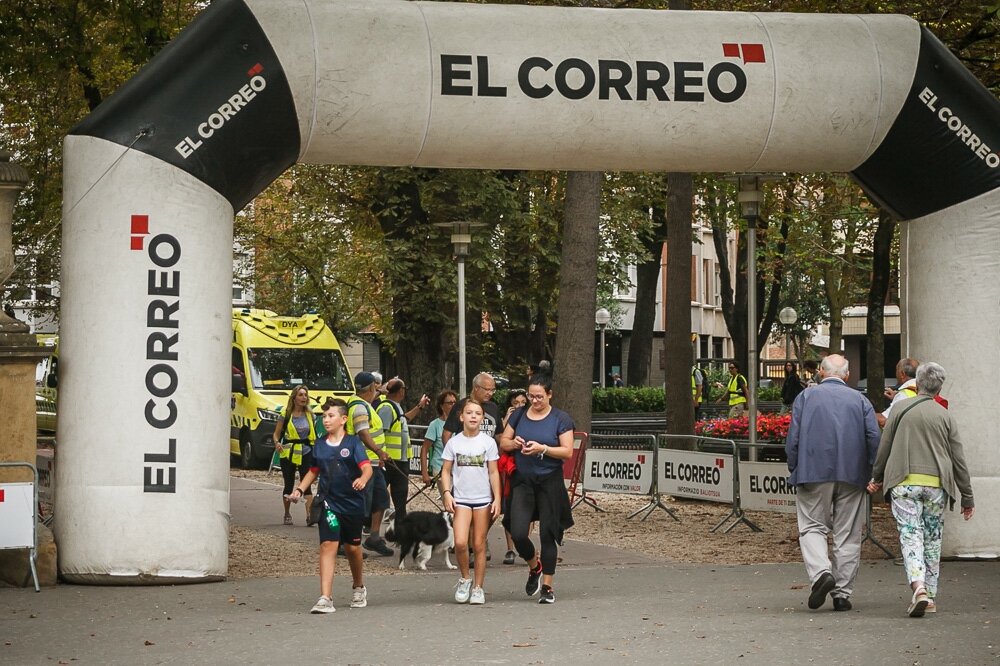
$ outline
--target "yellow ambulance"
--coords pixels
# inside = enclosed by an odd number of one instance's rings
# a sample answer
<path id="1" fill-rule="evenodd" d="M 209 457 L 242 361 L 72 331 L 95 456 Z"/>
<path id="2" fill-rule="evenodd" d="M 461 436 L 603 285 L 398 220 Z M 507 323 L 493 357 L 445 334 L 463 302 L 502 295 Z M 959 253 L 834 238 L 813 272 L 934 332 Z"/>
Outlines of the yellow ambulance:
<path id="1" fill-rule="evenodd" d="M 36 334 L 37 345 L 49 349 L 49 354 L 38 363 L 36 370 L 36 427 L 38 431 L 46 434 L 56 432 L 56 406 L 58 381 L 57 377 L 59 349 L 58 344 L 58 336 L 53 334 Z"/>
<path id="2" fill-rule="evenodd" d="M 230 451 L 233 456 L 239 456 L 243 468 L 265 468 L 274 454 L 273 437 L 279 410 L 284 411 L 292 388 L 300 384 L 308 386 L 313 413 L 320 414 L 322 405 L 328 397 L 348 398 L 354 391 L 352 376 L 335 335 L 318 315 L 308 314 L 298 317 L 282 317 L 269 310 L 249 309 L 233 309 L 231 433 Z"/>

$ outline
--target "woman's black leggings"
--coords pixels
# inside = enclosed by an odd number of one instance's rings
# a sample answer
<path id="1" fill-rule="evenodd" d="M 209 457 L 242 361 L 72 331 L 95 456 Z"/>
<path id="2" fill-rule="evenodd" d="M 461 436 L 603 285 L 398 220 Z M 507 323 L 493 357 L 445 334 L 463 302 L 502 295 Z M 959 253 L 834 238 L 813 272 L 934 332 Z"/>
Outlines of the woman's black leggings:
<path id="1" fill-rule="evenodd" d="M 280 458 L 280 463 L 284 484 L 284 495 L 292 494 L 291 493 L 295 486 L 295 472 L 299 470 L 299 481 L 308 473 L 312 463 L 312 453 L 302 456 L 302 466 L 294 465 L 290 456 L 286 458 Z M 311 487 L 306 489 L 305 495 L 312 495 Z"/>
<path id="2" fill-rule="evenodd" d="M 546 518 L 555 512 L 550 505 L 551 499 L 537 487 L 533 494 L 528 487 L 522 484 L 512 487 L 510 500 L 511 522 L 510 534 L 520 557 L 527 561 L 535 556 L 535 547 L 529 536 L 529 531 L 537 501 L 538 514 L 541 518 L 538 531 L 541 544 L 541 562 L 544 575 L 552 575 L 556 571 L 558 546 Z"/>

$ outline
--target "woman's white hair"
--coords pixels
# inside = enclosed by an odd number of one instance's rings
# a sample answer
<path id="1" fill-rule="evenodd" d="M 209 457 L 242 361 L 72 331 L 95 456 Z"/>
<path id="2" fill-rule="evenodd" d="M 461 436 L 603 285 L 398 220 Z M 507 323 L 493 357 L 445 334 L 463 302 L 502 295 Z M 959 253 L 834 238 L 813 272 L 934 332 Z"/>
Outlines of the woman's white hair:
<path id="1" fill-rule="evenodd" d="M 946 372 L 942 366 L 933 362 L 924 362 L 919 365 L 916 374 L 917 386 L 918 394 L 930 396 L 936 396 L 940 391 L 943 384 L 946 380 Z"/>

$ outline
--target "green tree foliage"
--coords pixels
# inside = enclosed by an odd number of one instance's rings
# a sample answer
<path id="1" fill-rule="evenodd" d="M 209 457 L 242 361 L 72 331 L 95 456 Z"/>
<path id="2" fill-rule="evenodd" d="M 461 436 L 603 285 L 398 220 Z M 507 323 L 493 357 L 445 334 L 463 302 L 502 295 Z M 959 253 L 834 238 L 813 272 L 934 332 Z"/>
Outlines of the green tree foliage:
<path id="1" fill-rule="evenodd" d="M 0 56 L 0 142 L 29 173 L 29 182 L 15 206 L 13 230 L 17 269 L 5 286 L 4 300 L 16 300 L 26 297 L 31 290 L 59 279 L 61 205 L 62 139 L 71 127 L 121 85 L 193 18 L 201 4 L 188 0 L 166 3 L 161 1 L 59 0 L 6 0 L 0 4 L 0 35 L 4 36 Z M 36 294 L 41 298 L 40 309 L 57 314 L 59 304 L 44 289 Z"/>
<path id="2" fill-rule="evenodd" d="M 865 302 L 871 273 L 871 254 L 879 211 L 867 199 L 856 184 L 844 175 L 830 174 L 797 177 L 795 189 L 788 193 L 797 204 L 792 216 L 795 222 L 791 223 L 794 250 L 792 261 L 802 286 L 817 285 L 822 289 L 826 301 L 830 333 L 829 350 L 839 352 L 841 345 L 844 308 Z"/>

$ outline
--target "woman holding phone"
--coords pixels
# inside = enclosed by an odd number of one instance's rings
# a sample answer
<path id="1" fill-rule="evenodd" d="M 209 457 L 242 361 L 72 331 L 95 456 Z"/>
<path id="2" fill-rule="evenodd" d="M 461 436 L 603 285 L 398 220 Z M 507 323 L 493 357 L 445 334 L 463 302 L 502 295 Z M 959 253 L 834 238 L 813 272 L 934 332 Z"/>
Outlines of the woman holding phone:
<path id="1" fill-rule="evenodd" d="M 558 556 L 558 544 L 562 541 L 564 531 L 573 525 L 571 510 L 563 479 L 563 462 L 572 457 L 574 424 L 568 414 L 551 406 L 552 382 L 548 374 L 538 373 L 532 377 L 527 391 L 528 405 L 510 416 L 501 439 L 501 450 L 514 452 L 516 468 L 511 477 L 510 511 L 503 521 L 510 532 L 517 552 L 528 563 L 529 575 L 525 589 L 529 597 L 541 592 L 539 603 L 550 604 L 556 601 L 552 585 Z M 530 538 L 530 524 L 538 520 L 541 546 L 539 554 Z"/>

